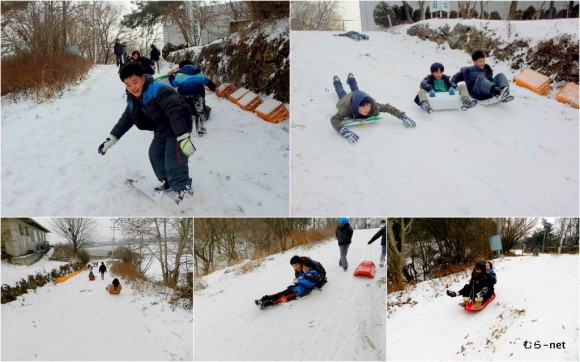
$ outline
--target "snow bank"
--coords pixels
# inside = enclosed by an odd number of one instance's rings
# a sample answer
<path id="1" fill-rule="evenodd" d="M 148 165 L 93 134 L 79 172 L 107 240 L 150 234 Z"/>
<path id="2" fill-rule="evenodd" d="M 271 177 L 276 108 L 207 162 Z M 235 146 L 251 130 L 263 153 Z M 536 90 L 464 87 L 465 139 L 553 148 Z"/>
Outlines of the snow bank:
<path id="1" fill-rule="evenodd" d="M 30 266 L 20 265 L 15 265 L 2 261 L 0 270 L 1 280 L 1 284 L 7 284 L 14 287 L 16 283 L 22 279 L 28 280 L 28 275 L 35 275 L 39 273 L 44 274 L 50 273 L 53 269 L 57 269 L 62 265 L 69 264 L 65 262 L 55 261 L 48 260 L 54 251 L 53 247 L 48 253 L 43 256 L 40 260 Z"/>

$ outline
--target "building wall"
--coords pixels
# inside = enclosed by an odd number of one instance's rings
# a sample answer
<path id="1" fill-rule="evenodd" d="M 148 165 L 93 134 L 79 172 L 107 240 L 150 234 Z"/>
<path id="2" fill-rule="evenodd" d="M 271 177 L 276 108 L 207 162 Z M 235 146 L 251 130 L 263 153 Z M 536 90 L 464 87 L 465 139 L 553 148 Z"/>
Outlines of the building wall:
<path id="1" fill-rule="evenodd" d="M 215 20 L 205 26 L 207 27 L 200 32 L 200 45 L 205 45 L 222 38 L 228 35 L 230 23 L 229 19 L 223 15 L 216 15 Z M 166 23 L 163 27 L 163 35 L 164 45 L 170 42 L 175 45 L 185 44 L 185 41 L 178 27 L 173 23 Z"/>
<path id="2" fill-rule="evenodd" d="M 3 238 L 2 242 L 5 246 L 7 253 L 12 256 L 19 256 L 27 254 L 28 250 L 37 250 L 37 245 L 46 242 L 46 233 L 28 224 L 17 219 L 10 219 L 3 223 L 3 228 L 6 227 L 10 230 L 10 239 L 6 240 Z"/>

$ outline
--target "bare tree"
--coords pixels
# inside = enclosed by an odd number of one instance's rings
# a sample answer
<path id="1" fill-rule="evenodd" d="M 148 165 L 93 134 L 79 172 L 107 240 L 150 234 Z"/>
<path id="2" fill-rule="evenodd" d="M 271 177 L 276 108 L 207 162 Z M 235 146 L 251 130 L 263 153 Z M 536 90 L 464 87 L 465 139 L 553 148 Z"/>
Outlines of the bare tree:
<path id="1" fill-rule="evenodd" d="M 555 1 L 550 1 L 547 18 L 550 19 L 554 18 L 553 17 L 554 11 L 554 5 Z"/>
<path id="2" fill-rule="evenodd" d="M 487 7 L 488 1 L 479 1 L 480 5 L 480 12 L 479 17 L 480 19 L 484 19 L 485 18 L 484 13 L 485 15 L 485 10 Z"/>
<path id="3" fill-rule="evenodd" d="M 163 218 L 131 219 L 118 219 L 117 224 L 124 234 L 134 235 L 146 238 L 152 238 L 154 241 L 154 246 L 149 245 L 149 250 L 154 256 L 160 264 L 163 282 L 170 287 L 175 287 L 179 280 L 182 258 L 185 250 L 190 250 L 188 243 L 193 243 L 193 221 L 191 218 L 171 219 Z"/>
<path id="4" fill-rule="evenodd" d="M 93 240 L 97 235 L 97 223 L 95 218 L 58 218 L 52 220 L 52 225 L 56 230 L 55 232 L 66 239 L 69 244 L 73 247 L 75 254 L 82 247 L 85 242 Z"/>
<path id="5" fill-rule="evenodd" d="M 424 20 L 425 19 L 425 15 L 424 6 L 426 1 L 424 0 L 422 1 L 418 1 L 420 16 L 420 20 Z"/>
<path id="6" fill-rule="evenodd" d="M 338 9 L 339 11 L 340 2 L 327 0 L 325 1 L 295 1 L 291 2 L 291 15 L 292 23 L 291 25 L 293 30 L 329 30 L 332 28 L 331 23 L 339 19 Z"/>
<path id="7" fill-rule="evenodd" d="M 502 247 L 505 253 L 508 251 L 519 242 L 523 240 L 534 228 L 538 220 L 537 218 L 501 218 L 501 235 Z"/>
<path id="8" fill-rule="evenodd" d="M 410 7 L 408 3 L 408 1 L 402 1 L 403 3 L 404 12 L 406 17 L 407 22 L 411 23 L 413 22 L 412 17 L 410 13 Z"/>
<path id="9" fill-rule="evenodd" d="M 514 20 L 516 16 L 516 12 L 518 4 L 518 1 L 511 1 L 509 7 L 507 18 L 507 20 Z"/>
<path id="10" fill-rule="evenodd" d="M 407 219 L 401 218 L 397 219 L 389 218 L 387 221 L 387 246 L 388 250 L 387 252 L 388 256 L 387 261 L 388 271 L 393 284 L 396 288 L 401 288 L 403 283 L 403 268 L 406 262 L 405 247 L 406 242 L 405 239 L 411 228 L 414 219 Z"/>

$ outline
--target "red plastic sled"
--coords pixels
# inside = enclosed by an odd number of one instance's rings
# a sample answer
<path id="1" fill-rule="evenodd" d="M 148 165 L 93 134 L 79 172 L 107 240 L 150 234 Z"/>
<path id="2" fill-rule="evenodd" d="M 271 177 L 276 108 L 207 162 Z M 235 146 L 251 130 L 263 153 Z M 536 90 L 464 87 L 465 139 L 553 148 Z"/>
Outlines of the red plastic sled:
<path id="1" fill-rule="evenodd" d="M 355 269 L 354 274 L 354 276 L 365 276 L 370 278 L 374 278 L 376 270 L 375 264 L 371 261 L 364 261 Z"/>
<path id="2" fill-rule="evenodd" d="M 482 310 L 485 309 L 486 306 L 494 300 L 496 296 L 495 293 L 488 299 L 488 300 L 483 303 L 482 304 L 482 308 L 477 310 L 473 310 L 472 307 L 475 303 L 475 301 L 470 302 L 464 309 L 465 310 L 469 312 L 477 312 Z"/>

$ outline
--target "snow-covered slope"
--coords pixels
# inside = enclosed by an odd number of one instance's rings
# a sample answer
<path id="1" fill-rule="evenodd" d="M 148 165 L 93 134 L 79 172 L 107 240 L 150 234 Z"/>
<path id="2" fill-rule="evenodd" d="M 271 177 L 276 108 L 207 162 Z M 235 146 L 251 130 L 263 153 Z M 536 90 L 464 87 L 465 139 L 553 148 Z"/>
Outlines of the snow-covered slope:
<path id="1" fill-rule="evenodd" d="M 458 307 L 461 297 L 451 298 L 444 293 L 446 289 L 456 291 L 469 281 L 468 273 L 462 273 L 418 284 L 416 288 L 388 295 L 387 342 L 387 360 L 547 360 L 555 361 L 562 360 L 579 361 L 579 255 L 540 255 L 539 257 L 527 256 L 500 259 L 493 264 L 498 280 L 495 287 L 496 297 L 485 309 L 476 313 L 469 313 Z M 543 347 L 526 349 L 523 341 L 540 342 Z M 563 342 L 558 349 L 542 345 Z"/>
<path id="2" fill-rule="evenodd" d="M 1 360 L 110 360 L 193 360 L 192 333 L 193 313 L 179 307 L 175 308 L 164 300 L 165 296 L 142 296 L 121 279 L 123 289 L 120 295 L 109 295 L 105 290 L 106 285 L 112 281 L 113 277 L 106 273 L 104 282 L 98 275 L 95 281 L 88 281 L 88 271 L 84 271 L 61 284 L 48 285 L 18 297 L 15 301 L 2 305 L 1 337 L 2 347 Z"/>
<path id="3" fill-rule="evenodd" d="M 432 62 L 443 62 L 446 74 L 452 75 L 462 67 L 472 64 L 469 54 L 401 33 L 369 32 L 370 40 L 357 42 L 345 37 L 335 37 L 329 32 L 295 32 L 291 34 L 292 162 L 292 215 L 311 215 L 336 214 L 416 216 L 449 215 L 578 215 L 579 133 L 579 115 L 576 109 L 510 84 L 511 93 L 516 97 L 513 102 L 486 107 L 480 105 L 468 111 L 441 111 L 428 115 L 413 102 L 421 81 L 427 75 Z M 353 71 L 360 88 L 380 102 L 388 103 L 405 112 L 418 123 L 416 129 L 406 129 L 400 120 L 385 113 L 381 122 L 350 128 L 361 137 L 357 144 L 350 144 L 334 131 L 329 120 L 335 113 L 338 99 L 332 84 L 332 77 L 338 74 L 347 92 L 346 76 Z M 511 81 L 515 75 L 507 63 L 495 63 L 493 58 L 487 58 L 496 73 L 503 72 Z"/>
<path id="4" fill-rule="evenodd" d="M 323 242 L 309 248 L 298 247 L 266 258 L 259 267 L 245 274 L 238 275 L 239 265 L 216 272 L 203 278 L 208 288 L 195 291 L 194 311 L 195 315 L 195 337 L 194 342 L 195 360 L 385 360 L 385 269 L 378 267 L 380 252 L 380 240 L 373 243 L 366 254 L 377 264 L 377 274 L 374 279 L 354 277 L 352 272 L 365 258 L 368 241 L 378 229 L 355 230 L 352 243 L 348 253 L 349 269 L 346 273 L 338 266 L 339 252 L 336 239 Z M 288 260 L 295 254 L 308 256 L 322 263 L 327 273 L 328 282 L 321 292 L 314 290 L 307 297 L 260 310 L 254 303 L 254 299 L 283 290 L 292 283 L 294 272 Z"/>
<path id="5" fill-rule="evenodd" d="M 7 284 L 10 286 L 14 287 L 16 283 L 22 279 L 28 280 L 28 275 L 35 275 L 38 273 L 45 274 L 50 273 L 53 269 L 57 269 L 61 266 L 69 263 L 64 262 L 48 260 L 54 251 L 54 247 L 38 261 L 30 266 L 22 265 L 14 265 L 2 261 L 1 266 L 0 284 Z"/>
<path id="6" fill-rule="evenodd" d="M 180 210 L 161 208 L 126 182 L 127 178 L 138 179 L 143 178 L 154 186 L 157 182 L 148 158 L 148 150 L 153 133 L 132 129 L 104 156 L 97 153 L 97 148 L 104 140 L 126 107 L 123 84 L 119 80 L 115 66 L 96 66 L 81 84 L 54 101 L 37 104 L 28 101 L 10 102 L 2 99 L 2 215 L 19 216 L 49 215 L 54 216 L 127 216 L 180 214 Z M 244 111 L 229 101 L 207 94 L 206 101 L 212 108 L 211 117 L 207 124 L 208 133 L 204 138 L 192 137 L 198 152 L 188 161 L 194 189 L 193 210 L 187 210 L 188 215 L 220 216 L 235 215 L 288 215 L 288 155 L 289 141 L 288 126 L 286 122 L 276 125 L 265 122 L 252 113 Z"/>

